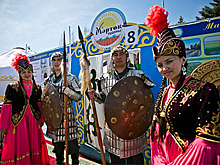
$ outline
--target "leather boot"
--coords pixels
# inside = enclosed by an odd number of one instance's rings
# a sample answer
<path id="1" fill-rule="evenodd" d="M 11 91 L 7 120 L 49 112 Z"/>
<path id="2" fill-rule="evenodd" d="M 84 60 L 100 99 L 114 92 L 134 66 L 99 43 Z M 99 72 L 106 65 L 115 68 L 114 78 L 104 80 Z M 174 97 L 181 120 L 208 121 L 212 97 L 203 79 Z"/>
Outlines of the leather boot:
<path id="1" fill-rule="evenodd" d="M 64 165 L 64 152 L 58 152 L 60 153 L 55 153 L 56 155 L 56 165 Z"/>
<path id="2" fill-rule="evenodd" d="M 77 154 L 71 154 L 72 164 L 73 165 L 78 165 L 79 163 L 79 155 Z"/>

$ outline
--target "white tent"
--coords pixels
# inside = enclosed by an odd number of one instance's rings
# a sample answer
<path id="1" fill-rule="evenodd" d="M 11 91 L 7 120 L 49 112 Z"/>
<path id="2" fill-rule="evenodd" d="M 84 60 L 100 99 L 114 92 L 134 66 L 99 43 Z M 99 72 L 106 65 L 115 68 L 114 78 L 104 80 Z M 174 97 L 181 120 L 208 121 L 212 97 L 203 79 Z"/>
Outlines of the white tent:
<path id="1" fill-rule="evenodd" d="M 35 55 L 36 53 L 30 50 L 27 50 L 21 47 L 17 47 L 1 54 L 0 55 L 0 102 L 4 101 L 3 100 L 3 96 L 5 92 L 7 85 L 7 84 L 12 83 L 18 80 L 18 74 L 11 66 L 12 59 L 14 58 L 16 53 L 19 53 L 27 55 L 28 57 L 31 56 Z"/>

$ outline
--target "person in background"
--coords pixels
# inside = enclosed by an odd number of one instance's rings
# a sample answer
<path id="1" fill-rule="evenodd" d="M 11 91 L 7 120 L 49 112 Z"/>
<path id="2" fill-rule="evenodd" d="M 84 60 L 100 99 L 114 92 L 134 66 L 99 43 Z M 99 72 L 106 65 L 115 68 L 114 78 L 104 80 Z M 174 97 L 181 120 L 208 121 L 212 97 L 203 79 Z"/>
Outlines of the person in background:
<path id="1" fill-rule="evenodd" d="M 44 137 L 41 127 L 44 122 L 41 111 L 41 97 L 42 91 L 40 85 L 36 84 L 33 75 L 33 68 L 28 59 L 26 55 L 24 55 L 17 53 L 12 61 L 12 66 L 19 74 L 19 81 L 8 85 L 5 94 L 4 102 L 3 106 L 1 110 L 0 129 L 4 136 L 4 140 L 1 159 L 0 164 L 48 164 L 49 160 L 48 156 L 47 149 Z"/>
<path id="2" fill-rule="evenodd" d="M 81 98 L 80 85 L 77 79 L 73 74 L 67 73 L 67 85 L 65 88 L 64 83 L 64 77 L 61 68 L 62 58 L 63 56 L 61 52 L 56 52 L 51 55 L 52 68 L 52 72 L 50 76 L 44 81 L 44 85 L 49 84 L 53 85 L 57 90 L 59 94 L 60 98 L 60 105 L 61 103 L 63 110 L 63 114 L 64 112 L 64 94 L 68 97 L 67 106 L 69 133 L 69 139 L 68 143 L 69 149 L 68 153 L 71 154 L 72 162 L 73 165 L 79 164 L 79 147 L 77 139 L 77 128 L 72 101 L 78 102 Z M 64 164 L 64 160 L 65 138 L 65 133 L 64 120 L 62 120 L 59 127 L 56 131 L 51 132 L 48 128 L 47 133 L 48 137 L 52 138 L 52 142 L 54 146 L 54 148 L 53 152 L 55 152 L 56 156 L 56 160 L 58 165 Z"/>
<path id="3" fill-rule="evenodd" d="M 111 50 L 111 60 L 109 72 L 101 76 L 100 80 L 99 89 L 99 93 L 96 93 L 94 89 L 87 91 L 89 98 L 94 98 L 95 101 L 99 103 L 104 103 L 108 94 L 113 86 L 121 79 L 130 76 L 137 76 L 142 78 L 145 83 L 148 87 L 153 87 L 154 85 L 144 74 L 141 70 L 136 70 L 133 68 L 128 67 L 129 55 L 127 49 L 120 45 L 118 45 Z M 125 140 L 118 137 L 110 130 L 107 124 L 105 124 L 105 128 L 104 143 L 106 149 L 110 155 L 111 164 L 144 164 L 144 158 L 142 153 L 147 146 L 147 141 L 145 133 L 135 139 L 129 140 Z"/>
<path id="4" fill-rule="evenodd" d="M 158 37 L 157 40 L 157 46 L 153 48 L 153 58 L 157 65 L 158 70 L 163 77 L 160 91 L 157 98 L 151 131 L 151 146 L 152 154 L 151 156 L 152 164 L 173 164 L 194 165 L 211 164 L 220 165 L 220 126 L 219 97 L 219 93 L 214 84 L 195 79 L 190 76 L 186 77 L 186 73 L 187 65 L 185 45 L 181 39 L 176 37 L 172 29 L 168 28 L 167 18 L 168 14 L 165 9 L 155 5 L 150 9 L 146 18 L 148 27 L 151 28 L 151 33 Z M 167 86 L 166 85 L 167 79 L 169 82 Z"/>

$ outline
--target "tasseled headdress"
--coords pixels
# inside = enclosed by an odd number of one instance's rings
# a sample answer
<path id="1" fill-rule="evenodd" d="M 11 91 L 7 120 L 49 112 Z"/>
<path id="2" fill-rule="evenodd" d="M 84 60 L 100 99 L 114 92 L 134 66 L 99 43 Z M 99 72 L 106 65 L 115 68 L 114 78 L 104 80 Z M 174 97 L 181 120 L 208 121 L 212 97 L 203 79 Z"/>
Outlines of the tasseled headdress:
<path id="1" fill-rule="evenodd" d="M 12 59 L 11 67 L 12 66 L 19 74 L 22 70 L 26 69 L 29 70 L 33 72 L 33 67 L 30 63 L 28 57 L 25 55 L 23 55 L 19 53 L 18 53 L 14 56 L 16 57 Z"/>
<path id="2" fill-rule="evenodd" d="M 151 35 L 154 35 L 159 38 L 157 38 L 157 46 L 155 47 L 153 47 L 153 55 L 155 61 L 159 56 L 175 55 L 180 56 L 184 56 L 186 57 L 185 45 L 183 41 L 179 38 L 177 38 L 172 29 L 168 28 L 169 23 L 167 21 L 168 14 L 167 10 L 165 13 L 165 9 L 159 6 L 155 5 L 149 9 L 149 13 L 147 14 L 146 19 L 147 23 L 143 23 L 145 24 L 149 27 L 147 28 L 151 28 Z"/>
<path id="3" fill-rule="evenodd" d="M 179 38 L 176 37 L 172 29 L 168 28 L 169 23 L 167 22 L 168 12 L 163 8 L 156 5 L 154 5 L 149 9 L 149 13 L 146 17 L 147 23 L 144 23 L 149 27 L 147 28 L 151 28 L 151 35 L 154 35 L 159 38 L 157 38 L 157 46 L 152 48 L 153 50 L 153 57 L 155 61 L 156 61 L 158 57 L 163 56 L 172 56 L 186 57 L 185 45 L 183 41 Z M 162 98 L 164 89 L 166 82 L 166 78 L 163 78 L 159 94 L 158 95 L 157 100 L 155 106 L 155 113 L 153 117 L 153 120 L 151 130 L 151 135 L 152 141 L 154 138 L 154 134 L 156 126 L 156 123 L 158 120 L 159 124 L 159 135 L 157 140 L 164 142 L 163 141 L 163 140 L 166 134 L 167 128 L 164 109 L 162 109 L 160 105 Z M 185 79 L 183 75 L 182 77 Z"/>

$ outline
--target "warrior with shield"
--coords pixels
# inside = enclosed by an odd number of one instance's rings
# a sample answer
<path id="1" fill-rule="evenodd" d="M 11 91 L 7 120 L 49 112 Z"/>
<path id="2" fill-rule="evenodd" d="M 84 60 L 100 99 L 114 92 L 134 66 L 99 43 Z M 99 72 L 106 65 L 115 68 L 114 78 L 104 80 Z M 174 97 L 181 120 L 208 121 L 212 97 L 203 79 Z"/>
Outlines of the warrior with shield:
<path id="1" fill-rule="evenodd" d="M 54 121 L 54 123 L 49 124 L 47 131 L 47 136 L 52 137 L 52 142 L 54 146 L 54 150 L 56 157 L 57 164 L 64 164 L 64 159 L 65 139 L 64 114 L 64 95 L 66 95 L 68 99 L 67 100 L 67 106 L 68 124 L 69 129 L 68 130 L 69 134 L 68 135 L 68 153 L 71 154 L 72 164 L 79 164 L 79 146 L 77 140 L 77 128 L 72 101 L 78 102 L 81 98 L 80 86 L 76 76 L 75 76 L 67 72 L 67 84 L 68 85 L 64 86 L 64 77 L 61 69 L 62 57 L 63 56 L 61 52 L 56 52 L 51 55 L 52 68 L 52 72 L 50 76 L 45 80 L 44 84 L 48 90 L 50 89 L 48 84 L 52 85 L 56 91 L 50 92 L 52 96 L 42 95 L 42 100 L 45 100 L 45 104 L 53 102 L 55 103 L 59 103 L 62 108 L 61 112 L 57 110 L 58 106 L 51 107 L 53 104 L 49 105 L 45 105 L 45 107 L 51 106 L 50 107 L 50 109 L 42 107 L 45 112 L 51 114 L 49 115 L 45 114 L 45 116 L 50 116 L 45 121 L 47 124 L 47 120 Z M 51 100 L 55 97 L 57 91 L 59 95 L 58 100 Z M 54 120 L 48 119 L 53 116 L 52 112 L 55 113 Z M 57 125 L 58 123 L 58 128 L 54 129 L 50 126 Z M 48 98 L 51 99 L 48 102 Z M 46 93 L 46 91 L 42 93 Z"/>
<path id="2" fill-rule="evenodd" d="M 126 48 L 119 45 L 112 49 L 111 54 L 110 70 L 107 74 L 103 74 L 100 79 L 99 84 L 99 92 L 95 92 L 93 89 L 88 91 L 89 98 L 94 98 L 95 101 L 99 103 L 105 103 L 105 114 L 106 122 L 105 127 L 104 144 L 106 149 L 110 155 L 111 164 L 144 164 L 144 160 L 142 152 L 146 149 L 147 145 L 147 141 L 145 133 L 147 129 L 146 127 L 140 127 L 144 125 L 149 126 L 151 122 L 152 113 L 152 108 L 154 104 L 154 101 L 152 93 L 150 89 L 151 87 L 155 86 L 153 82 L 149 80 L 141 70 L 136 70 L 133 68 L 128 67 L 128 61 L 129 53 Z"/>

